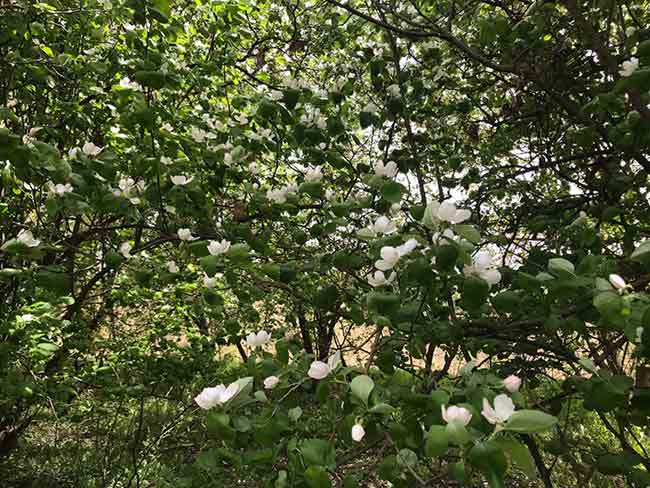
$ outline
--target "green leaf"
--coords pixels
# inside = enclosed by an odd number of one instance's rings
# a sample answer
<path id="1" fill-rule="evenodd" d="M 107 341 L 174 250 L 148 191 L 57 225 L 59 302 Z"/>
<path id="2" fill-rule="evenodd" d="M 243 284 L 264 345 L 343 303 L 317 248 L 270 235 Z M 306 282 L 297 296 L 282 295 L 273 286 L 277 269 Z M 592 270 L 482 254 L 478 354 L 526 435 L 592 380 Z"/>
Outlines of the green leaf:
<path id="1" fill-rule="evenodd" d="M 646 240 L 639 245 L 631 254 L 630 259 L 646 264 L 650 263 L 650 240 Z"/>
<path id="2" fill-rule="evenodd" d="M 468 453 L 467 460 L 473 465 L 482 472 L 487 475 L 491 473 L 502 475 L 506 472 L 508 465 L 507 459 L 501 447 L 494 440 L 489 440 L 477 444 L 472 447 Z"/>
<path id="3" fill-rule="evenodd" d="M 249 259 L 250 248 L 247 244 L 243 243 L 239 243 L 231 246 L 225 254 L 234 262 L 241 262 Z"/>
<path id="4" fill-rule="evenodd" d="M 164 87 L 166 79 L 165 74 L 159 71 L 153 71 L 141 70 L 135 72 L 135 78 L 142 86 L 157 89 Z"/>
<path id="5" fill-rule="evenodd" d="M 436 256 L 435 267 L 441 270 L 445 271 L 449 271 L 453 269 L 456 263 L 459 253 L 457 246 L 449 244 L 444 244 L 439 246 L 436 252 Z"/>
<path id="6" fill-rule="evenodd" d="M 40 353 L 45 356 L 50 356 L 56 352 L 59 348 L 59 346 L 55 344 L 51 343 L 40 343 L 36 345 L 36 350 Z"/>
<path id="7" fill-rule="evenodd" d="M 204 272 L 209 276 L 214 276 L 221 268 L 222 270 L 222 265 L 220 257 L 212 255 L 208 255 L 200 259 L 199 263 Z"/>
<path id="8" fill-rule="evenodd" d="M 616 453 L 609 453 L 599 457 L 596 463 L 596 466 L 599 472 L 608 475 L 624 474 L 632 470 L 632 468 L 641 463 L 642 459 L 639 455 L 634 452 L 628 452 Z"/>
<path id="9" fill-rule="evenodd" d="M 368 398 L 374 387 L 374 382 L 369 376 L 365 375 L 356 376 L 351 382 L 350 387 L 353 395 L 359 399 L 367 406 Z"/>
<path id="10" fill-rule="evenodd" d="M 296 105 L 299 100 L 301 94 L 300 90 L 292 89 L 288 89 L 283 92 L 283 97 L 282 101 L 289 110 L 292 110 Z"/>
<path id="11" fill-rule="evenodd" d="M 410 467 L 412 468 L 416 466 L 418 461 L 417 453 L 409 449 L 405 448 L 398 452 L 396 460 L 398 465 L 405 467 Z"/>
<path id="12" fill-rule="evenodd" d="M 24 272 L 20 269 L 12 268 L 4 268 L 0 270 L 0 279 L 7 280 L 17 276 L 19 276 Z"/>
<path id="13" fill-rule="evenodd" d="M 553 416 L 537 410 L 519 410 L 514 412 L 504 426 L 505 430 L 526 433 L 532 433 L 541 432 L 549 429 L 557 423 L 558 419 Z"/>
<path id="14" fill-rule="evenodd" d="M 372 292 L 367 295 L 367 301 L 369 308 L 383 314 L 388 314 L 397 310 L 400 304 L 400 299 L 399 295 L 377 292 Z"/>
<path id="15" fill-rule="evenodd" d="M 8 253 L 17 254 L 27 253 L 29 251 L 29 247 L 22 242 L 17 239 L 10 239 L 3 244 L 0 250 Z"/>
<path id="16" fill-rule="evenodd" d="M 289 419 L 295 422 L 302 416 L 302 411 L 301 407 L 298 406 L 293 408 L 288 411 L 288 415 Z"/>
<path id="17" fill-rule="evenodd" d="M 434 457 L 438 457 L 442 456 L 447 452 L 449 445 L 449 436 L 446 427 L 441 425 L 434 425 L 430 427 L 425 440 L 425 452 L 427 456 Z"/>
<path id="18" fill-rule="evenodd" d="M 481 236 L 479 232 L 474 226 L 466 224 L 456 225 L 453 228 L 454 232 L 464 238 L 471 243 L 476 244 L 480 243 L 481 239 Z"/>
<path id="19" fill-rule="evenodd" d="M 227 440 L 235 439 L 236 433 L 230 426 L 230 418 L 226 413 L 214 411 L 209 413 L 206 420 L 206 426 L 209 433 L 220 439 Z"/>
<path id="20" fill-rule="evenodd" d="M 459 461 L 454 463 L 449 464 L 449 475 L 451 479 L 457 481 L 461 483 L 466 483 L 469 478 L 465 467 L 465 463 L 463 461 Z"/>
<path id="21" fill-rule="evenodd" d="M 574 265 L 569 261 L 563 258 L 553 258 L 548 261 L 548 270 L 552 273 L 558 276 L 573 276 L 575 271 Z"/>
<path id="22" fill-rule="evenodd" d="M 620 315 L 624 305 L 622 297 L 616 291 L 605 291 L 607 292 L 600 293 L 594 296 L 593 300 L 593 304 L 603 317 L 616 317 Z"/>
<path id="23" fill-rule="evenodd" d="M 168 22 L 169 17 L 171 14 L 171 9 L 169 0 L 153 0 L 153 7 L 151 8 L 151 12 L 158 21 L 164 22 Z"/>
<path id="24" fill-rule="evenodd" d="M 336 468 L 336 458 L 334 446 L 330 442 L 320 439 L 306 439 L 301 442 L 299 449 L 304 461 L 307 466 L 323 466 L 332 469 Z"/>
<path id="25" fill-rule="evenodd" d="M 512 313 L 518 310 L 521 302 L 521 298 L 518 293 L 513 291 L 507 290 L 491 298 L 491 302 L 495 309 L 500 313 Z"/>
<path id="26" fill-rule="evenodd" d="M 390 180 L 384 183 L 381 187 L 381 194 L 383 198 L 387 201 L 391 203 L 398 203 L 401 201 L 402 195 L 406 190 L 403 185 L 395 181 Z"/>
<path id="27" fill-rule="evenodd" d="M 244 465 L 260 465 L 273 463 L 274 455 L 272 448 L 264 448 L 245 452 L 242 460 Z"/>
<path id="28" fill-rule="evenodd" d="M 289 351 L 287 343 L 284 341 L 277 341 L 276 344 L 276 356 L 278 361 L 282 364 L 286 365 L 289 361 Z"/>
<path id="29" fill-rule="evenodd" d="M 41 51 L 47 55 L 48 57 L 52 58 L 54 57 L 54 53 L 52 49 L 51 48 L 47 46 L 41 45 L 40 47 Z"/>
<path id="30" fill-rule="evenodd" d="M 446 430 L 448 434 L 450 440 L 454 443 L 461 446 L 469 443 L 472 439 L 470 435 L 465 426 L 461 423 L 456 421 L 452 421 L 446 425 Z"/>
<path id="31" fill-rule="evenodd" d="M 327 473 L 322 467 L 318 466 L 310 466 L 305 470 L 304 477 L 305 475 L 305 480 L 309 488 L 331 488 L 331 482 Z"/>
<path id="32" fill-rule="evenodd" d="M 222 296 L 217 292 L 211 289 L 204 288 L 202 294 L 205 301 L 208 305 L 215 307 L 220 307 L 224 305 L 224 300 Z"/>
<path id="33" fill-rule="evenodd" d="M 299 193 L 305 193 L 314 198 L 320 198 L 323 193 L 323 186 L 321 182 L 317 181 L 306 181 L 301 184 L 299 188 Z"/>
<path id="34" fill-rule="evenodd" d="M 484 304 L 488 297 L 490 288 L 488 283 L 482 279 L 475 276 L 469 276 L 464 279 L 462 290 L 463 303 L 470 309 L 478 309 Z"/>
<path id="35" fill-rule="evenodd" d="M 526 445 L 514 439 L 502 437 L 494 440 L 503 450 L 511 461 L 513 463 L 517 465 L 529 478 L 533 479 L 537 477 L 537 470 L 534 461 L 530 452 Z"/>
<path id="36" fill-rule="evenodd" d="M 359 116 L 360 126 L 364 129 L 372 125 L 373 121 L 373 114 L 372 114 L 368 112 L 362 111 Z"/>
<path id="37" fill-rule="evenodd" d="M 370 413 L 379 414 L 384 415 L 393 413 L 396 409 L 390 405 L 386 403 L 380 403 L 375 405 L 367 411 Z"/>
<path id="38" fill-rule="evenodd" d="M 286 488 L 287 486 L 288 476 L 287 471 L 283 470 L 279 470 L 277 478 L 274 484 L 274 488 Z"/>

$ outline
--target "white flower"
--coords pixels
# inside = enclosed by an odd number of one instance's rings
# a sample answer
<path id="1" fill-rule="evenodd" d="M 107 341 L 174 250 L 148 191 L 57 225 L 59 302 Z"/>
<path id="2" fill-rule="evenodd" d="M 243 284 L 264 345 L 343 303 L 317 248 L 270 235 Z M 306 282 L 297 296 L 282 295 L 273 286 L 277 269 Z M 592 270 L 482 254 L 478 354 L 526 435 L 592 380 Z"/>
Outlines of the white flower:
<path id="1" fill-rule="evenodd" d="M 180 240 L 185 241 L 189 241 L 198 239 L 198 237 L 193 236 L 190 229 L 186 228 L 182 228 L 177 231 L 177 234 Z"/>
<path id="2" fill-rule="evenodd" d="M 224 253 L 228 251 L 231 245 L 230 241 L 224 239 L 221 241 L 210 241 L 207 247 L 210 254 L 216 256 Z"/>
<path id="3" fill-rule="evenodd" d="M 396 277 L 396 273 L 393 272 L 387 280 L 383 271 L 377 270 L 374 274 L 368 277 L 368 282 L 371 286 L 376 287 L 388 285 L 394 281 Z"/>
<path id="4" fill-rule="evenodd" d="M 408 239 L 405 243 L 401 245 L 396 248 L 399 253 L 400 253 L 400 257 L 403 257 L 411 253 L 419 244 L 416 239 L 410 238 L 412 239 Z"/>
<path id="5" fill-rule="evenodd" d="M 133 248 L 131 244 L 127 242 L 122 242 L 119 248 L 119 252 L 123 257 L 128 259 L 132 257 L 130 253 Z"/>
<path id="6" fill-rule="evenodd" d="M 266 196 L 267 199 L 275 203 L 280 204 L 287 202 L 287 195 L 286 190 L 281 188 L 282 189 L 268 190 Z"/>
<path id="7" fill-rule="evenodd" d="M 639 65 L 639 61 L 637 57 L 632 57 L 628 60 L 623 62 L 619 71 L 620 76 L 625 77 L 629 77 L 638 69 Z"/>
<path id="8" fill-rule="evenodd" d="M 492 261 L 491 255 L 485 251 L 480 251 L 472 257 L 472 265 L 465 265 L 463 271 L 465 275 L 474 274 L 479 276 L 490 285 L 498 284 L 501 279 L 501 273 L 496 269 L 496 265 Z"/>
<path id="9" fill-rule="evenodd" d="M 144 183 L 143 181 L 136 183 L 132 178 L 128 177 L 122 177 L 118 184 L 119 190 L 113 190 L 114 195 L 123 197 L 128 199 L 131 203 L 136 205 L 140 203 L 140 199 L 136 196 L 138 192 L 142 192 L 144 189 Z"/>
<path id="10" fill-rule="evenodd" d="M 160 159 L 161 163 L 165 165 L 169 165 L 173 164 L 173 160 L 169 157 L 165 156 L 162 156 Z"/>
<path id="11" fill-rule="evenodd" d="M 83 145 L 82 150 L 84 154 L 91 156 L 95 156 L 99 154 L 103 149 L 103 148 L 97 146 L 93 143 L 92 142 L 88 142 Z"/>
<path id="12" fill-rule="evenodd" d="M 616 274 L 610 274 L 609 277 L 609 281 L 613 287 L 620 290 L 620 289 L 624 289 L 627 285 L 625 281 L 620 275 Z"/>
<path id="13" fill-rule="evenodd" d="M 271 334 L 263 330 L 262 330 L 257 333 L 250 333 L 246 338 L 246 344 L 252 347 L 256 347 L 261 346 L 268 342 L 271 338 Z"/>
<path id="14" fill-rule="evenodd" d="M 441 408 L 443 420 L 448 423 L 456 422 L 461 424 L 464 426 L 468 425 L 471 420 L 472 416 L 470 411 L 463 407 L 453 406 L 449 406 L 447 409 L 444 404 Z"/>
<path id="15" fill-rule="evenodd" d="M 171 176 L 170 178 L 173 184 L 176 185 L 182 186 L 186 185 L 193 180 L 193 177 L 188 177 L 184 175 L 177 175 L 175 176 Z"/>
<path id="16" fill-rule="evenodd" d="M 141 86 L 136 82 L 132 81 L 127 77 L 120 79 L 119 87 L 126 89 L 138 90 Z"/>
<path id="17" fill-rule="evenodd" d="M 373 102 L 369 102 L 362 110 L 362 112 L 366 112 L 372 114 L 376 114 L 378 110 L 378 108 Z"/>
<path id="18" fill-rule="evenodd" d="M 37 247 L 41 241 L 37 239 L 35 239 L 31 231 L 22 229 L 17 236 L 17 240 L 28 247 Z"/>
<path id="19" fill-rule="evenodd" d="M 161 128 L 166 131 L 170 133 L 174 133 L 174 129 L 172 125 L 168 122 L 167 122 L 163 124 Z"/>
<path id="20" fill-rule="evenodd" d="M 319 247 L 321 245 L 320 244 L 318 240 L 318 239 L 314 238 L 307 240 L 304 244 L 304 246 L 307 248 L 314 249 Z"/>
<path id="21" fill-rule="evenodd" d="M 277 386 L 279 382 L 279 378 L 276 376 L 268 376 L 264 381 L 264 388 L 269 390 L 273 389 Z"/>
<path id="22" fill-rule="evenodd" d="M 481 413 L 490 424 L 501 424 L 507 421 L 514 412 L 516 410 L 512 399 L 505 394 L 500 394 L 495 397 L 494 402 L 494 408 L 491 406 L 486 398 L 483 399 L 483 409 Z"/>
<path id="23" fill-rule="evenodd" d="M 400 252 L 395 247 L 389 246 L 383 246 L 380 251 L 380 255 L 382 259 L 376 261 L 375 265 L 379 270 L 384 271 L 391 269 L 396 265 L 400 258 Z"/>
<path id="24" fill-rule="evenodd" d="M 388 234 L 395 232 L 397 228 L 394 222 L 393 222 L 388 218 L 384 216 L 380 216 L 373 225 L 373 230 L 377 232 L 377 233 Z"/>
<path id="25" fill-rule="evenodd" d="M 216 278 L 210 277 L 206 275 L 204 275 L 203 280 L 203 284 L 206 288 L 211 289 L 215 287 L 217 282 Z"/>
<path id="26" fill-rule="evenodd" d="M 69 158 L 74 158 L 79 154 L 80 150 L 78 147 L 74 147 L 70 149 L 69 148 L 68 154 Z"/>
<path id="27" fill-rule="evenodd" d="M 458 209 L 452 200 L 446 200 L 441 203 L 435 200 L 428 204 L 425 213 L 424 222 L 433 224 L 439 221 L 444 221 L 453 224 L 457 224 L 467 220 L 471 215 L 471 211 L 464 209 Z"/>
<path id="28" fill-rule="evenodd" d="M 252 175 L 258 175 L 259 173 L 259 169 L 256 163 L 255 162 L 251 162 L 248 167 L 249 171 Z"/>
<path id="29" fill-rule="evenodd" d="M 337 351 L 337 352 L 329 356 L 328 361 L 328 365 L 330 369 L 331 370 L 332 370 L 336 369 L 341 362 L 341 355 L 340 351 Z"/>
<path id="30" fill-rule="evenodd" d="M 136 189 L 136 184 L 134 180 L 132 178 L 128 177 L 126 178 L 122 177 L 118 183 L 118 186 L 123 193 L 127 194 Z"/>
<path id="31" fill-rule="evenodd" d="M 512 393 L 517 392 L 520 387 L 522 382 L 521 378 L 515 375 L 511 375 L 503 380 L 503 384 L 506 390 Z"/>
<path id="32" fill-rule="evenodd" d="M 360 442 L 362 440 L 365 435 L 365 431 L 362 425 L 361 425 L 357 423 L 352 427 L 351 431 L 351 435 L 352 439 L 356 442 Z"/>
<path id="33" fill-rule="evenodd" d="M 580 211 L 578 216 L 569 226 L 569 227 L 586 224 L 588 221 L 588 216 L 586 212 L 584 211 Z"/>
<path id="34" fill-rule="evenodd" d="M 226 387 L 222 384 L 215 387 L 208 388 L 204 388 L 201 393 L 194 398 L 195 402 L 203 409 L 207 410 L 219 405 L 223 405 L 239 393 L 240 388 L 237 382 L 235 382 Z"/>
<path id="35" fill-rule="evenodd" d="M 320 380 L 328 376 L 330 372 L 330 369 L 327 364 L 321 361 L 313 361 L 311 364 L 307 374 L 312 379 Z"/>
<path id="36" fill-rule="evenodd" d="M 381 161 L 376 161 L 373 166 L 374 171 L 377 176 L 381 176 L 389 178 L 392 178 L 396 176 L 398 172 L 398 168 L 395 162 L 391 161 L 385 164 Z"/>
<path id="37" fill-rule="evenodd" d="M 314 182 L 318 182 L 322 180 L 323 176 L 322 170 L 320 166 L 312 167 L 311 166 L 307 168 L 307 169 L 304 176 L 306 182 L 307 181 Z"/>
<path id="38" fill-rule="evenodd" d="M 207 137 L 208 137 L 208 133 L 204 130 L 197 127 L 193 127 L 191 131 L 191 135 L 192 139 L 196 142 L 204 142 Z"/>
<path id="39" fill-rule="evenodd" d="M 72 185 L 68 183 L 64 184 L 54 184 L 52 181 L 48 182 L 48 187 L 50 191 L 56 195 L 63 195 L 67 193 L 69 193 L 73 191 L 73 187 Z"/>
<path id="40" fill-rule="evenodd" d="M 446 228 L 442 233 L 438 232 L 433 233 L 432 238 L 432 242 L 440 244 L 441 240 L 444 244 L 445 241 L 459 241 L 460 237 L 456 236 L 450 228 Z"/>
<path id="41" fill-rule="evenodd" d="M 174 274 L 179 272 L 179 269 L 177 265 L 174 261 L 168 261 L 166 264 L 167 268 L 169 272 Z"/>
<path id="42" fill-rule="evenodd" d="M 323 379 L 329 375 L 340 363 L 340 352 L 337 352 L 329 357 L 327 363 L 317 360 L 312 362 L 308 371 L 307 375 L 313 379 L 319 380 Z"/>
<path id="43" fill-rule="evenodd" d="M 386 88 L 389 95 L 395 98 L 400 97 L 400 88 L 398 84 L 393 84 Z"/>
<path id="44" fill-rule="evenodd" d="M 381 216 L 372 224 L 368 225 L 368 227 L 359 230 L 357 234 L 362 237 L 374 237 L 378 234 L 389 234 L 395 232 L 397 229 L 396 225 L 389 219 L 385 216 Z"/>
<path id="45" fill-rule="evenodd" d="M 330 201 L 334 199 L 336 197 L 336 193 L 332 190 L 330 189 L 326 189 L 325 194 L 325 196 L 326 200 Z"/>

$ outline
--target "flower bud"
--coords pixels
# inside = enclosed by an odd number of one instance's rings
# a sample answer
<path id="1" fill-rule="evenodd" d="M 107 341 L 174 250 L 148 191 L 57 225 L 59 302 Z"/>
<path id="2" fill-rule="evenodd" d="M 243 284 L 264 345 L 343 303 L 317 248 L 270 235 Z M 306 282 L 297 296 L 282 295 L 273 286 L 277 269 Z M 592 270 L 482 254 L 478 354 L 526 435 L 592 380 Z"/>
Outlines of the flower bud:
<path id="1" fill-rule="evenodd" d="M 626 287 L 627 286 L 624 280 L 620 275 L 616 274 L 610 274 L 609 277 L 609 281 L 614 288 L 618 289 L 622 289 Z"/>
<path id="2" fill-rule="evenodd" d="M 264 388 L 268 390 L 270 390 L 276 387 L 279 382 L 279 378 L 276 376 L 268 376 L 264 381 Z"/>
<path id="3" fill-rule="evenodd" d="M 352 439 L 356 442 L 360 442 L 363 438 L 365 435 L 365 431 L 362 425 L 361 425 L 357 423 L 352 428 L 351 433 Z"/>
<path id="4" fill-rule="evenodd" d="M 506 378 L 503 382 L 505 389 L 511 393 L 517 392 L 522 384 L 522 379 L 515 375 L 511 375 Z"/>

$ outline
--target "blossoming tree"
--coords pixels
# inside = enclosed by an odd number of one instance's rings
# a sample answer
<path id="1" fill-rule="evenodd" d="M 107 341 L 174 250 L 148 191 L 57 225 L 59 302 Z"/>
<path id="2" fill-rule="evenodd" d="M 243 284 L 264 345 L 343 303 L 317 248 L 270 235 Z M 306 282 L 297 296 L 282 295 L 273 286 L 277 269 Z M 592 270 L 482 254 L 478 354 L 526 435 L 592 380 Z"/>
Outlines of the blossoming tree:
<path id="1" fill-rule="evenodd" d="M 57 421 L 95 425 L 96 450 L 126 409 L 131 437 L 123 442 L 130 461 L 111 464 L 87 485 L 144 486 L 144 479 L 176 486 L 237 486 L 241 480 L 268 487 L 439 486 L 442 482 L 503 487 L 522 474 L 542 486 L 647 486 L 650 482 L 648 450 L 650 313 L 650 203 L 648 192 L 650 141 L 650 14 L 644 2 L 581 2 L 412 0 L 408 2 L 103 0 L 26 2 L 0 3 L 0 217 L 0 385 L 0 469 L 23 463 L 30 433 Z M 185 437 L 185 451 L 169 471 L 162 470 L 172 436 Z M 576 407 L 600 433 L 588 443 Z M 228 350 L 237 358 L 229 373 L 223 353 Z M 162 424 L 152 419 L 154 409 L 167 419 Z M 115 456 L 112 439 L 102 451 Z"/>

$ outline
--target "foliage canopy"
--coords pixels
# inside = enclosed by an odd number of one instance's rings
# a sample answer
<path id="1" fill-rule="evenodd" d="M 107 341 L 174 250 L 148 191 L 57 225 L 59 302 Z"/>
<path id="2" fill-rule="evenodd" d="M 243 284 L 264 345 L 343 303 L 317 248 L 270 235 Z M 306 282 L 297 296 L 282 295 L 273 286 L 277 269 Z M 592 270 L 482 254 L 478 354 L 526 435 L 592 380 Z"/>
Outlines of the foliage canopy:
<path id="1" fill-rule="evenodd" d="M 379 1 L 297 0 L 83 0 L 79 2 L 8 0 L 0 3 L 0 337 L 0 469 L 23 466 L 20 482 L 43 486 L 231 486 L 248 479 L 250 486 L 274 487 L 433 486 L 447 480 L 501 487 L 524 475 L 532 486 L 649 486 L 650 284 L 650 9 L 646 1 L 440 0 Z M 73 479 L 28 468 L 35 435 L 49 435 L 62 421 L 93 469 Z"/>

